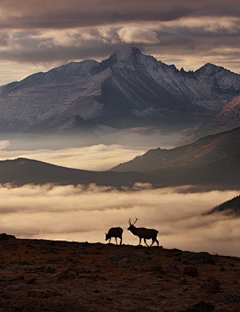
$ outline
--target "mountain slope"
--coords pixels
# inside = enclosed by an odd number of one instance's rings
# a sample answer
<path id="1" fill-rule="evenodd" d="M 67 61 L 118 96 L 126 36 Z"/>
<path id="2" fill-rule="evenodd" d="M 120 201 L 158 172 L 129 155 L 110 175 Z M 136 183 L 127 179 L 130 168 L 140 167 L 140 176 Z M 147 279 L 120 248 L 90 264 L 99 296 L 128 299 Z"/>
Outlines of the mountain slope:
<path id="1" fill-rule="evenodd" d="M 73 62 L 51 70 L 45 73 L 38 73 L 30 76 L 19 82 L 16 82 L 0 87 L 0 132 L 38 132 L 54 126 L 77 115 L 89 122 L 94 126 L 100 124 L 123 128 L 137 126 L 155 125 L 161 127 L 186 126 L 198 123 L 223 106 L 227 101 L 240 94 L 240 75 L 231 72 L 223 68 L 208 64 L 194 72 L 178 71 L 174 65 L 169 66 L 157 60 L 151 56 L 143 55 L 138 48 L 128 48 L 114 52 L 109 59 L 99 62 L 88 60 L 81 62 Z"/>
<path id="2" fill-rule="evenodd" d="M 3 184 L 9 183 L 13 186 L 21 186 L 27 184 L 31 184 L 40 185 L 48 183 L 59 185 L 79 185 L 77 184 L 87 185 L 93 183 L 98 185 L 116 187 L 122 190 L 122 186 L 132 187 L 136 184 L 137 188 L 139 183 L 150 183 L 154 188 L 161 187 L 188 185 L 193 185 L 201 190 L 223 189 L 234 189 L 239 188 L 240 182 L 240 153 L 231 157 L 204 165 L 198 166 L 192 168 L 188 167 L 187 168 L 179 166 L 174 168 L 170 167 L 151 171 L 147 173 L 131 172 L 112 172 L 110 171 L 98 172 L 67 168 L 53 165 L 46 163 L 34 160 L 20 158 L 14 160 L 0 161 L 0 183 Z"/>
<path id="3" fill-rule="evenodd" d="M 168 150 L 159 148 L 150 150 L 142 156 L 139 156 L 130 161 L 119 165 L 111 169 L 112 171 L 119 172 L 129 171 L 146 172 L 162 168 L 190 167 L 198 166 L 206 164 L 229 157 L 236 154 L 240 153 L 240 127 L 233 130 L 214 135 L 208 136 L 198 140 L 194 143 Z"/>
<path id="4" fill-rule="evenodd" d="M 124 173 L 102 172 L 98 172 L 67 168 L 50 164 L 34 160 L 22 158 L 19 158 L 14 160 L 0 161 L 0 184 L 8 183 L 19 186 L 31 183 L 34 184 L 42 184 L 51 183 L 63 185 L 71 184 L 75 185 L 80 184 L 87 185 L 91 183 L 95 183 L 99 185 L 104 185 L 118 187 L 122 185 L 131 186 L 136 182 L 146 182 L 151 179 L 148 174 L 136 173 Z"/>
<path id="5" fill-rule="evenodd" d="M 236 128 L 240 126 L 240 96 L 236 96 L 238 97 L 235 97 L 222 107 L 222 109 L 209 118 L 199 127 L 195 133 L 195 137 L 202 137 L 207 135 L 229 130 Z"/>
<path id="6" fill-rule="evenodd" d="M 171 186 L 188 185 L 192 185 L 197 186 L 206 190 L 220 189 L 222 190 L 235 189 L 239 189 L 240 181 L 240 153 L 239 153 L 230 157 L 205 164 L 192 167 L 190 166 L 182 166 L 170 167 L 162 168 L 150 171 L 147 173 L 157 177 L 158 185 L 161 186 Z"/>
<path id="7" fill-rule="evenodd" d="M 232 199 L 221 204 L 217 206 L 210 210 L 207 214 L 212 214 L 218 212 L 228 215 L 234 215 L 238 217 L 240 217 L 240 196 L 239 196 L 232 198 Z"/>

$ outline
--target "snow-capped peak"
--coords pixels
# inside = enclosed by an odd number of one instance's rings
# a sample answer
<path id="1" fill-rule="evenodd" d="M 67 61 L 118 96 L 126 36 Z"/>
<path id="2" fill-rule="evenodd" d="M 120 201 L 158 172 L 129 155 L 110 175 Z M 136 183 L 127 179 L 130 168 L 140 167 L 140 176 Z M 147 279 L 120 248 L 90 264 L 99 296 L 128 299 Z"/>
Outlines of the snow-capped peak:
<path id="1" fill-rule="evenodd" d="M 116 61 L 120 63 L 123 62 L 124 62 L 133 56 L 139 54 L 141 54 L 141 52 L 138 48 L 134 47 L 125 47 L 120 49 L 119 49 L 114 52 L 113 55 L 116 59 Z"/>

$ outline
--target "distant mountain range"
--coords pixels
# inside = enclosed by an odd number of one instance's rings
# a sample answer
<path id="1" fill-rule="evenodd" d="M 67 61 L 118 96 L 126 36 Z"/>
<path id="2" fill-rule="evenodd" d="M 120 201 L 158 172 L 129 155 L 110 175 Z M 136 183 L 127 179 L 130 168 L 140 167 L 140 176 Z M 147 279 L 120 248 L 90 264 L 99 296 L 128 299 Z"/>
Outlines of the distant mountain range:
<path id="1" fill-rule="evenodd" d="M 240 182 L 240 152 L 224 158 L 218 157 L 214 157 L 214 152 L 210 153 L 209 151 L 215 148 L 219 151 L 231 141 L 223 138 L 222 143 L 220 136 L 214 140 L 208 139 L 209 144 L 204 151 L 203 144 L 199 144 L 203 148 L 197 149 L 194 154 L 194 144 L 188 146 L 190 152 L 184 160 L 182 157 L 183 153 L 173 152 L 180 157 L 172 158 L 173 151 L 169 151 L 169 158 L 167 161 L 167 152 L 165 151 L 164 165 L 159 166 L 156 155 L 152 159 L 150 150 L 146 160 L 142 155 L 142 166 L 140 172 L 133 171 L 137 167 L 132 168 L 128 166 L 129 171 L 117 172 L 117 169 L 126 169 L 123 165 L 110 171 L 98 172 L 66 168 L 53 165 L 38 161 L 20 158 L 14 160 L 0 161 L 0 184 L 10 183 L 12 185 L 20 186 L 31 183 L 34 184 L 40 184 L 51 183 L 59 185 L 64 185 L 71 184 L 76 185 L 81 184 L 86 185 L 93 183 L 100 185 L 112 186 L 122 189 L 122 186 L 133 187 L 135 183 L 151 183 L 153 187 L 162 187 L 188 185 L 192 185 L 206 190 L 217 189 L 235 189 L 239 188 Z M 198 161 L 194 164 L 191 163 L 192 159 L 203 156 L 203 161 Z M 151 160 L 155 166 L 146 166 L 147 161 L 151 164 Z M 205 157 L 203 152 L 207 152 L 212 156 Z M 237 149 L 234 147 L 231 153 L 235 153 Z M 182 149 L 187 151 L 187 146 Z M 193 158 L 189 157 L 192 152 Z M 227 137 L 231 138 L 229 132 Z M 226 152 L 222 157 L 227 156 Z M 162 155 L 159 159 L 163 160 Z M 145 167 L 145 172 L 142 171 Z"/>
<path id="2" fill-rule="evenodd" d="M 94 129 L 97 125 L 104 125 L 116 128 L 125 128 L 139 126 L 155 126 L 161 128 L 173 128 L 192 126 L 198 124 L 220 109 L 229 101 L 235 101 L 235 97 L 240 96 L 240 75 L 218 66 L 207 64 L 195 71 L 186 72 L 182 69 L 178 70 L 174 65 L 167 65 L 151 56 L 142 54 L 138 48 L 127 48 L 117 51 L 107 59 L 101 62 L 90 60 L 79 62 L 73 62 L 51 70 L 45 73 L 38 73 L 30 76 L 21 81 L 8 84 L 0 88 L 0 132 L 41 134 L 66 133 L 70 134 L 83 132 L 95 136 Z M 237 121 L 233 126 L 240 126 Z"/>
<path id="3" fill-rule="evenodd" d="M 164 149 L 158 148 L 147 151 L 144 155 L 138 156 L 132 160 L 121 164 L 111 169 L 112 171 L 119 172 L 129 171 L 142 172 L 149 172 L 156 171 L 160 169 L 172 168 L 173 170 L 181 168 L 193 170 L 193 168 L 223 160 L 238 154 L 240 153 L 240 127 L 235 129 L 221 133 L 204 137 L 193 143 L 171 149 Z"/>
<path id="4" fill-rule="evenodd" d="M 74 169 L 58 166 L 43 162 L 24 158 L 17 158 L 19 159 L 12 160 L 0 161 L 0 183 L 3 184 L 9 183 L 15 186 L 21 186 L 27 184 L 33 184 L 40 185 L 48 183 L 51 183 L 59 185 L 67 185 L 69 184 L 76 185 L 80 184 L 87 185 L 91 183 L 95 183 L 98 185 L 102 185 L 118 187 L 122 185 L 131 186 L 136 182 L 145 182 L 152 179 L 149 175 L 141 173 L 133 173 L 97 172 L 84 170 Z"/>

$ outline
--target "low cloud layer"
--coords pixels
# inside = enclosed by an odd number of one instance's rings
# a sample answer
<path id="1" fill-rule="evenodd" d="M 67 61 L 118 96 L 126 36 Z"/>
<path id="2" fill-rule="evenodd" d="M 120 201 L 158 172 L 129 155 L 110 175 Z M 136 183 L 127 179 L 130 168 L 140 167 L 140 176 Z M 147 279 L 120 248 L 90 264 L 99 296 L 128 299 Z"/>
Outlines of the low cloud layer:
<path id="1" fill-rule="evenodd" d="M 89 170 L 98 171 L 102 171 L 107 170 L 119 164 L 119 163 L 128 161 L 139 155 L 143 154 L 145 151 L 142 149 L 137 149 L 124 147 L 120 145 L 112 145 L 108 146 L 103 144 L 91 146 L 90 147 L 70 148 L 59 150 L 52 150 L 46 149 L 31 151 L 22 150 L 10 151 L 0 151 L 0 159 L 2 160 L 19 158 L 20 157 L 38 160 L 61 166 L 72 168 Z"/>
<path id="2" fill-rule="evenodd" d="M 175 188 L 151 189 L 149 185 L 139 185 L 133 189 L 121 192 L 109 187 L 97 187 L 91 184 L 88 188 L 81 186 L 34 186 L 28 185 L 20 188 L 0 187 L 0 194 L 1 198 L 0 209 L 1 222 L 0 223 L 1 231 L 21 237 L 28 238 L 38 238 L 99 242 L 104 243 L 104 234 L 111 226 L 121 226 L 124 230 L 123 243 L 138 245 L 138 238 L 127 231 L 129 217 L 133 220 L 138 217 L 137 226 L 145 226 L 151 228 L 156 228 L 159 232 L 159 243 L 166 248 L 180 248 L 186 250 L 215 252 L 220 254 L 240 256 L 238 245 L 239 241 L 240 220 L 218 214 L 212 215 L 202 215 L 202 213 L 223 202 L 239 194 L 236 190 L 224 192 L 215 191 L 204 193 L 185 193 L 189 188 Z"/>
<path id="3" fill-rule="evenodd" d="M 155 129 L 135 128 L 117 131 L 108 127 L 102 127 L 98 129 L 98 135 L 108 144 L 100 144 L 91 146 L 56 149 L 20 150 L 9 150 L 17 141 L 18 147 L 21 146 L 21 139 L 18 137 L 12 140 L 0 140 L 0 160 L 13 159 L 21 157 L 28 158 L 66 167 L 97 171 L 107 170 L 121 163 L 126 162 L 146 152 L 150 149 L 159 147 L 164 148 L 172 148 L 180 144 L 181 140 L 185 137 L 187 131 L 167 133 L 163 134 L 160 130 Z M 7 150 L 3 149 L 6 147 L 10 148 Z"/>

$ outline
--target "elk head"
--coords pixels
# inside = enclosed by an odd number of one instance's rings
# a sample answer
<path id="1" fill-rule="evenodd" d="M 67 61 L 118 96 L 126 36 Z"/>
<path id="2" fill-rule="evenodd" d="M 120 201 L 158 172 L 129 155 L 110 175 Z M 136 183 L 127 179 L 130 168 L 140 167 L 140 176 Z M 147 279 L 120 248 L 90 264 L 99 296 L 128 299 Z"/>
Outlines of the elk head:
<path id="1" fill-rule="evenodd" d="M 131 223 L 131 219 L 129 218 L 128 224 L 129 222 L 129 226 L 128 230 L 132 230 L 131 229 L 136 227 L 134 226 L 138 219 L 139 218 L 135 218 L 135 219 L 134 223 Z"/>

